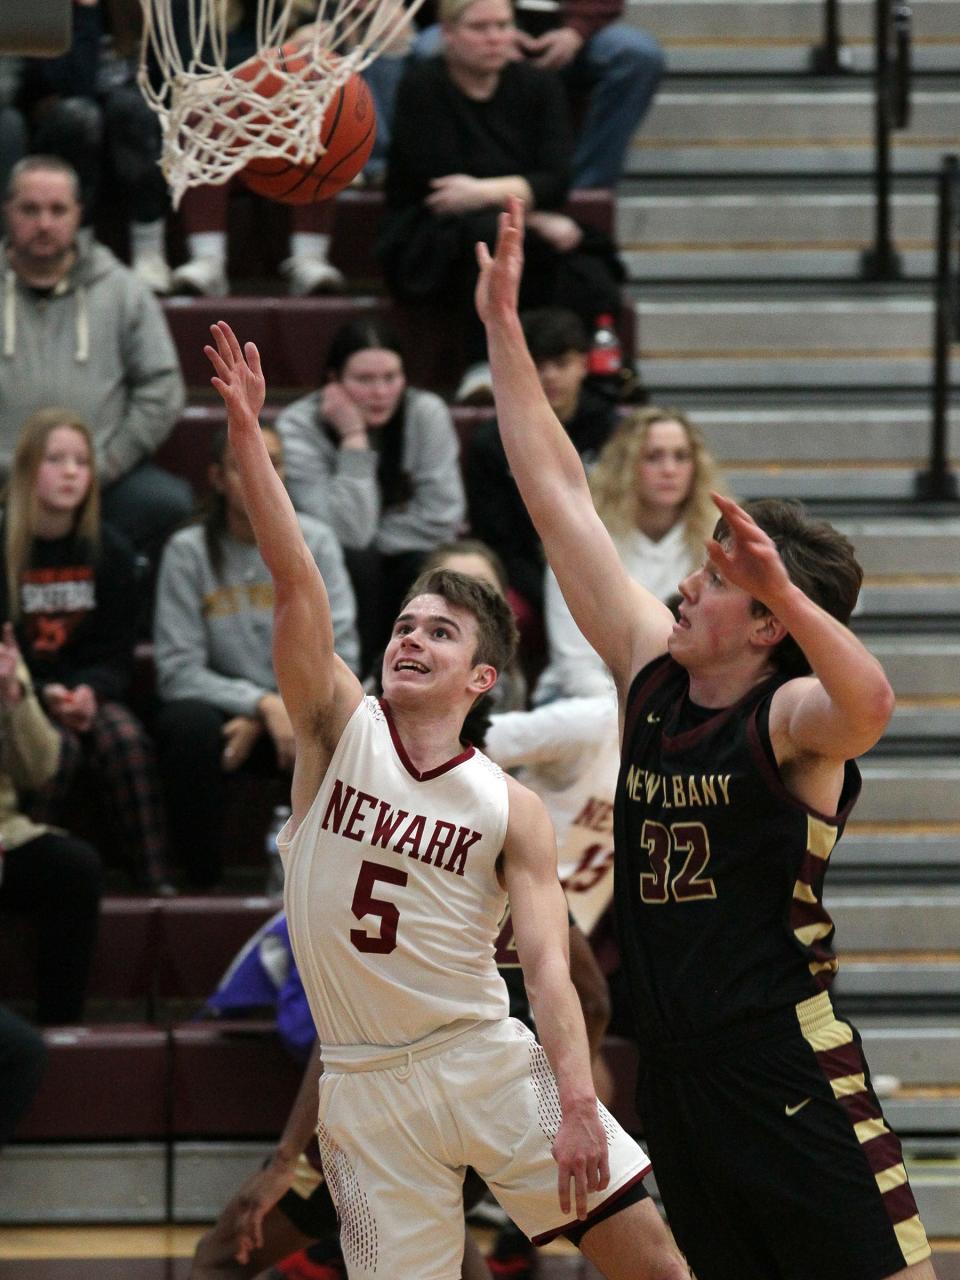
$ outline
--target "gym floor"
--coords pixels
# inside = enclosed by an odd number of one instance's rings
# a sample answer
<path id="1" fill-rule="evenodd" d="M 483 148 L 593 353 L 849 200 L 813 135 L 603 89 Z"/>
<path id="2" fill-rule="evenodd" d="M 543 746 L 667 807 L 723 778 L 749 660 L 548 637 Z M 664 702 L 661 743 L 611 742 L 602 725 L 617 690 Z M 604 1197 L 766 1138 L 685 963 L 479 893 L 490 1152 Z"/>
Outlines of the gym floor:
<path id="1" fill-rule="evenodd" d="M 0 1280 L 187 1280 L 193 1249 L 203 1227 L 83 1227 L 0 1228 Z M 537 1280 L 596 1280 L 599 1274 L 570 1246 L 562 1242 L 542 1251 Z M 960 1239 L 934 1242 L 934 1260 L 939 1280 L 960 1280 Z M 483 1248 L 489 1244 L 490 1232 L 474 1231 Z"/>

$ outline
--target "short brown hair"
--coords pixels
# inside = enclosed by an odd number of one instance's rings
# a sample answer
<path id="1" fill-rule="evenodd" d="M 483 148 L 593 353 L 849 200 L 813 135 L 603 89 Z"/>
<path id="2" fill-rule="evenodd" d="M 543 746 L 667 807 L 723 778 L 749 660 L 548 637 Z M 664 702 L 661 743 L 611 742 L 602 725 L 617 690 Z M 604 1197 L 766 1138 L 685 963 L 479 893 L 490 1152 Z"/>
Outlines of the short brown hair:
<path id="1" fill-rule="evenodd" d="M 513 614 L 506 600 L 484 581 L 456 571 L 445 569 L 429 569 L 417 577 L 406 593 L 400 611 L 416 597 L 426 594 L 438 595 L 451 605 L 465 610 L 473 616 L 477 623 L 478 637 L 473 662 L 493 666 L 498 673 L 504 671 L 513 658 L 518 644 L 518 632 Z"/>
<path id="2" fill-rule="evenodd" d="M 812 519 L 799 503 L 773 499 L 761 499 L 743 504 L 743 508 L 774 542 L 790 579 L 810 599 L 843 624 L 847 625 L 857 601 L 864 574 L 850 540 L 826 521 Z M 788 635 L 774 651 L 774 663 L 783 674 L 798 675 L 810 673 L 810 666 L 796 642 Z M 720 543 L 729 538 L 729 527 L 722 516 L 716 524 L 713 535 Z M 754 601 L 754 612 L 758 615 L 769 611 L 758 601 Z"/>

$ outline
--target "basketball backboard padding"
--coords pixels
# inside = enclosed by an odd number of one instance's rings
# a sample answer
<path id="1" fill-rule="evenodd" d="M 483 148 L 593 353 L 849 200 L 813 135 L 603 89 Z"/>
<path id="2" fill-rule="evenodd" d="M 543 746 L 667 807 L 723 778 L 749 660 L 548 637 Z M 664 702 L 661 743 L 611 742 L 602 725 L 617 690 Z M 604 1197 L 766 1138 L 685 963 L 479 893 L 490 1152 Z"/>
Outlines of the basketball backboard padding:
<path id="1" fill-rule="evenodd" d="M 72 0 L 1 0 L 0 5 L 0 54 L 49 57 L 64 53 L 70 47 L 72 32 Z"/>

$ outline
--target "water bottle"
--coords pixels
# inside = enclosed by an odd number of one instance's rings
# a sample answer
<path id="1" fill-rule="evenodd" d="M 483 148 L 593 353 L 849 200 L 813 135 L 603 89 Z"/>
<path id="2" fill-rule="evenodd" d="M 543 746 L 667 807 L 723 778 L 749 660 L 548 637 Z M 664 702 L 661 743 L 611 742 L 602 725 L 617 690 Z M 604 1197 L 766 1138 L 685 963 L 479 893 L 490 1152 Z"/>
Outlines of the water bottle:
<path id="1" fill-rule="evenodd" d="M 268 897 L 282 897 L 284 882 L 284 872 L 278 848 L 277 837 L 292 813 L 289 806 L 277 805 L 274 809 L 265 842 L 265 849 L 267 865 L 265 891 Z"/>
<path id="2" fill-rule="evenodd" d="M 602 314 L 597 317 L 595 330 L 587 359 L 588 373 L 596 377 L 613 380 L 618 380 L 622 363 L 622 351 L 620 341 L 614 326 L 614 317 L 609 314 Z"/>

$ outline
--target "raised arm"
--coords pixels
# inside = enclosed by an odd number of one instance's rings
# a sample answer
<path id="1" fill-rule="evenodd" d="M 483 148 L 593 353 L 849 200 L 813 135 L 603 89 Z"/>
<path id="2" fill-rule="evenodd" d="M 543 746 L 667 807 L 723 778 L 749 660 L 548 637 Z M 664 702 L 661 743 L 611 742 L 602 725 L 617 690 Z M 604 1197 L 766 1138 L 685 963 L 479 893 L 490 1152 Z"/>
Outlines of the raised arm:
<path id="1" fill-rule="evenodd" d="M 570 976 L 566 902 L 557 877 L 555 836 L 544 806 L 533 793 L 510 778 L 510 818 L 504 849 L 504 874 L 511 907 L 515 939 L 537 1031 L 557 1081 L 562 1118 L 552 1149 L 558 1168 L 558 1193 L 562 1212 L 571 1212 L 570 1181 L 574 1181 L 576 1215 L 585 1218 L 588 1192 L 605 1189 L 609 1179 L 607 1142 L 599 1116 L 591 1071 L 591 1057 L 580 1002 Z"/>
<path id="2" fill-rule="evenodd" d="M 792 680 L 778 690 L 771 705 L 770 730 L 775 752 L 780 763 L 824 761 L 835 765 L 865 752 L 880 738 L 892 713 L 895 697 L 881 665 L 846 625 L 835 619 L 791 582 L 774 543 L 749 515 L 732 500 L 715 494 L 714 500 L 728 524 L 732 536 L 722 545 L 712 540 L 708 545 L 709 558 L 728 581 L 743 589 L 766 606 L 783 630 L 791 635 L 809 662 L 813 675 Z"/>
<path id="3" fill-rule="evenodd" d="M 216 346 L 204 347 L 216 373 L 211 382 L 227 406 L 229 439 L 241 477 L 245 504 L 261 554 L 274 582 L 274 662 L 279 688 L 296 734 L 298 751 L 319 741 L 328 753 L 332 751 L 347 721 L 363 695 L 358 680 L 335 652 L 330 604 L 321 574 L 303 536 L 293 505 L 266 451 L 258 421 L 266 393 L 258 349 L 250 342 L 242 349 L 230 326 L 221 322 L 210 327 Z"/>
<path id="4" fill-rule="evenodd" d="M 495 256 L 491 257 L 484 243 L 476 246 L 480 271 L 476 294 L 477 311 L 486 328 L 499 428 L 511 470 L 565 598 L 580 629 L 614 674 L 619 691 L 623 693 L 636 670 L 665 649 L 674 620 L 664 605 L 627 575 L 608 532 L 596 514 L 581 460 L 544 395 L 520 325 L 517 303 L 522 268 L 523 216 L 521 203 L 513 199 L 501 217 Z"/>

